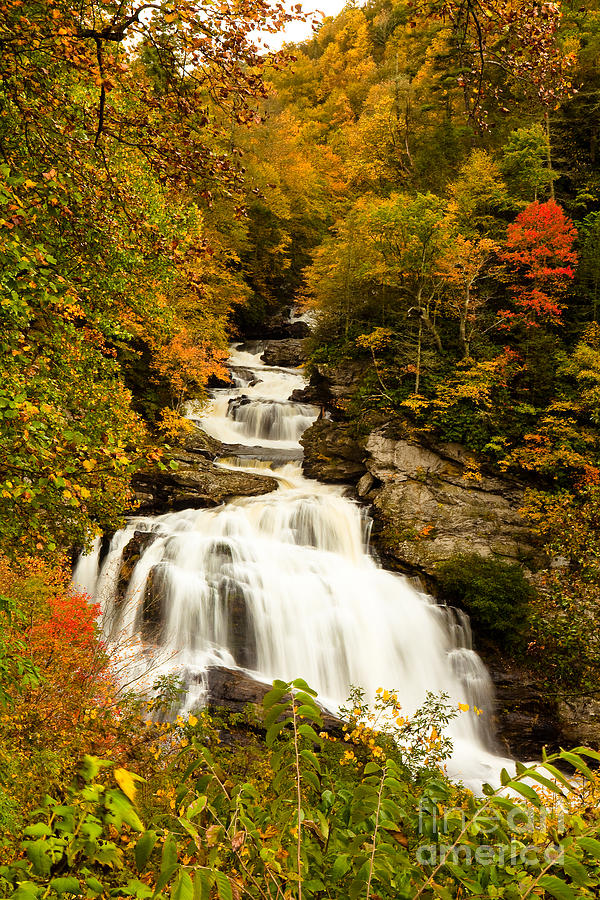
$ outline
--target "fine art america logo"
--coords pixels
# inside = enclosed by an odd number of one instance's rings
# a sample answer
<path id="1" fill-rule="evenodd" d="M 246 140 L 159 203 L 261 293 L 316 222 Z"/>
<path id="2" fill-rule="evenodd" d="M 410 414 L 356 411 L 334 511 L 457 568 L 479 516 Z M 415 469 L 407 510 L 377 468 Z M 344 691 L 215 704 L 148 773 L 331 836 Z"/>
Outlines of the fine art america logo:
<path id="1" fill-rule="evenodd" d="M 503 819 L 492 809 L 471 819 L 461 808 L 440 808 L 432 799 L 422 799 L 419 805 L 419 833 L 431 842 L 420 845 L 417 851 L 417 860 L 422 865 L 435 866 L 445 862 L 464 865 L 489 866 L 493 864 L 538 867 L 541 862 L 546 865 L 563 862 L 564 850 L 557 844 L 544 842 L 543 846 L 532 842 L 532 835 L 557 835 L 564 832 L 564 816 L 560 809 L 526 809 L 513 807 Z M 461 841 L 460 836 L 472 835 L 474 827 L 482 843 L 477 846 Z M 443 837 L 452 833 L 460 838 L 446 842 Z"/>

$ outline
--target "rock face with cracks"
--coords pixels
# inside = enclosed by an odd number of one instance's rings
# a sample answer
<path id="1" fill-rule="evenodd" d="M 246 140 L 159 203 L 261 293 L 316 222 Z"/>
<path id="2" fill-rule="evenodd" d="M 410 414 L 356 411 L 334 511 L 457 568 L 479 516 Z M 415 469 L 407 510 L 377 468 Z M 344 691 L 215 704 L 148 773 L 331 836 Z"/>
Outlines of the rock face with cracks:
<path id="1" fill-rule="evenodd" d="M 228 498 L 239 496 L 259 496 L 275 490 L 278 485 L 274 478 L 261 474 L 232 471 L 219 467 L 201 455 L 183 452 L 176 454 L 177 469 L 158 470 L 154 469 L 140 472 L 133 477 L 133 484 L 137 505 L 135 512 L 139 515 L 154 515 L 189 508 L 204 508 L 218 505 Z"/>
<path id="2" fill-rule="evenodd" d="M 401 429 L 381 425 L 362 438 L 357 440 L 350 425 L 322 419 L 306 431 L 302 439 L 305 454 L 304 470 L 307 475 L 327 482 L 352 484 L 360 498 L 370 504 L 375 523 L 374 538 L 379 551 L 387 564 L 398 570 L 434 577 L 436 564 L 456 554 L 473 551 L 485 555 L 491 554 L 530 565 L 537 561 L 538 552 L 534 538 L 518 511 L 523 501 L 523 487 L 515 482 L 478 472 L 476 458 L 458 444 L 426 445 Z"/>
<path id="3" fill-rule="evenodd" d="M 534 538 L 519 512 L 524 496 L 523 487 L 517 483 L 480 472 L 474 455 L 457 444 L 425 445 L 407 437 L 395 436 L 382 427 L 371 432 L 365 443 L 365 462 L 367 474 L 357 485 L 359 495 L 371 501 L 379 527 L 379 541 L 387 559 L 398 568 L 434 576 L 436 564 L 456 554 L 467 552 L 499 556 L 510 562 L 517 561 L 529 566 L 535 563 L 539 555 Z"/>
<path id="4" fill-rule="evenodd" d="M 300 366 L 306 359 L 305 341 L 303 339 L 289 338 L 282 340 L 267 341 L 261 358 L 266 365 L 277 367 L 290 367 L 294 368 Z"/>

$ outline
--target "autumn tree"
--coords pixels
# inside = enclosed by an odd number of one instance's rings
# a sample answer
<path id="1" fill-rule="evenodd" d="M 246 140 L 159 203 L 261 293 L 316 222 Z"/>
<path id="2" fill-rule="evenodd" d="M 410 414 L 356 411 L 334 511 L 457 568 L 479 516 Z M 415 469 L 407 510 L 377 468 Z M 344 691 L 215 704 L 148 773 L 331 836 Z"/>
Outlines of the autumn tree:
<path id="1" fill-rule="evenodd" d="M 512 282 L 512 293 L 516 310 L 502 313 L 509 321 L 517 321 L 526 325 L 536 327 L 542 324 L 557 324 L 561 319 L 562 301 L 569 282 L 574 278 L 574 267 L 577 263 L 577 254 L 573 247 L 577 230 L 562 208 L 551 200 L 545 203 L 534 202 L 521 212 L 509 227 L 506 241 L 499 257 L 505 264 Z"/>
<path id="2" fill-rule="evenodd" d="M 561 42 L 562 4 L 529 0 L 525 3 L 505 0 L 422 0 L 417 6 L 421 15 L 441 20 L 450 28 L 451 37 L 447 62 L 463 92 L 465 109 L 469 117 L 481 127 L 488 128 L 492 111 L 498 109 L 507 113 L 516 97 L 526 97 L 539 104 L 547 119 L 548 111 L 570 91 L 574 54 L 563 47 Z"/>
<path id="3" fill-rule="evenodd" d="M 450 284 L 446 303 L 456 313 L 459 323 L 459 341 L 464 357 L 469 357 L 471 352 L 471 342 L 476 330 L 479 310 L 482 304 L 482 299 L 476 295 L 476 284 L 482 277 L 498 249 L 498 245 L 488 238 L 470 239 L 458 233 L 441 262 L 442 270 L 447 273 Z"/>

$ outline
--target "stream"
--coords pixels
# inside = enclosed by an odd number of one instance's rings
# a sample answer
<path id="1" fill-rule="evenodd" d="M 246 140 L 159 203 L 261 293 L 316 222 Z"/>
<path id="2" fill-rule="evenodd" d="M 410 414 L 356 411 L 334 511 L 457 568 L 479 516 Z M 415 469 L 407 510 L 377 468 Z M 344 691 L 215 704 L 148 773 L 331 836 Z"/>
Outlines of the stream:
<path id="1" fill-rule="evenodd" d="M 263 471 L 277 478 L 278 490 L 264 496 L 232 499 L 217 508 L 184 510 L 153 517 L 135 517 L 113 537 L 107 553 L 101 556 L 99 540 L 89 554 L 80 558 L 74 573 L 74 584 L 101 604 L 103 631 L 121 680 L 141 691 L 150 690 L 159 676 L 175 674 L 185 682 L 184 710 L 203 704 L 207 669 L 212 666 L 240 667 L 258 680 L 304 678 L 319 694 L 320 701 L 333 711 L 346 701 L 351 686 L 360 686 L 372 700 L 378 687 L 397 691 L 405 714 L 412 714 L 423 702 L 427 692 L 447 692 L 453 705 L 469 703 L 471 710 L 458 716 L 447 728 L 455 750 L 447 765 L 448 773 L 478 791 L 483 781 L 497 782 L 499 770 L 509 762 L 496 755 L 492 729 L 493 689 L 486 668 L 472 648 L 468 618 L 437 603 L 406 578 L 383 570 L 369 553 L 370 520 L 361 506 L 344 495 L 344 489 L 307 479 L 302 475 L 300 436 L 319 415 L 319 408 L 289 400 L 293 391 L 306 385 L 302 371 L 265 366 L 261 361 L 261 344 L 234 346 L 230 362 L 235 387 L 215 390 L 208 407 L 190 403 L 187 415 L 209 435 L 236 449 L 217 463 L 224 467 Z M 146 540 L 124 593 L 117 590 L 124 549 L 137 531 Z M 484 711 L 479 717 L 471 709 L 474 705 Z"/>

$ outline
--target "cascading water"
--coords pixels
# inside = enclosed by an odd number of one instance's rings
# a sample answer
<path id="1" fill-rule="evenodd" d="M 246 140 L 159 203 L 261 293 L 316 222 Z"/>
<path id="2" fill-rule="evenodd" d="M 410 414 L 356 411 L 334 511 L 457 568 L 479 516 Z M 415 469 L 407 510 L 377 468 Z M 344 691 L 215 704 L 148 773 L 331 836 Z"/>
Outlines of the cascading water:
<path id="1" fill-rule="evenodd" d="M 150 518 L 136 518 L 115 535 L 101 564 L 100 542 L 77 565 L 73 581 L 101 604 L 104 632 L 127 682 L 149 688 L 159 675 L 175 673 L 186 681 L 186 708 L 202 701 L 206 669 L 213 665 L 239 666 L 261 679 L 304 677 L 332 709 L 345 701 L 351 685 L 361 686 L 372 699 L 378 686 L 397 689 L 404 709 L 411 714 L 423 701 L 427 691 L 448 693 L 453 703 L 469 703 L 485 710 L 481 721 L 471 713 L 461 715 L 448 727 L 455 749 L 448 771 L 476 787 L 493 778 L 505 762 L 493 755 L 484 723 L 490 721 L 493 690 L 484 665 L 471 648 L 468 621 L 414 589 L 406 578 L 381 570 L 368 554 L 369 523 L 359 506 L 337 489 L 304 478 L 298 461 L 270 467 L 279 489 L 263 497 L 233 500 L 216 509 L 183 511 Z M 282 450 L 301 455 L 300 434 L 317 417 L 318 409 L 286 399 L 305 382 L 300 372 L 263 366 L 260 346 L 233 350 L 231 361 L 235 387 L 217 391 L 208 410 L 190 405 L 189 413 L 209 434 L 227 444 L 259 448 L 261 460 Z M 140 559 L 123 585 L 123 553 L 133 539 Z M 269 464 L 233 457 L 224 466 L 264 467 Z"/>

